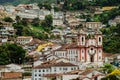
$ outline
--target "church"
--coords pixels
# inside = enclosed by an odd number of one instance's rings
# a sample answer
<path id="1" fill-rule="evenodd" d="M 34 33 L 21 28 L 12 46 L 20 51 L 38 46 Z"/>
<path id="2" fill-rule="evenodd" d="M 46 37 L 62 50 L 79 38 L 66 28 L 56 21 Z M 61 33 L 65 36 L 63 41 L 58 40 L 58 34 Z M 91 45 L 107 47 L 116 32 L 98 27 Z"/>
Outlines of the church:
<path id="1" fill-rule="evenodd" d="M 103 57 L 103 53 L 102 38 L 102 33 L 99 31 L 98 30 L 91 34 L 88 33 L 81 29 L 78 33 L 77 35 L 76 42 L 74 44 L 66 45 L 66 47 L 64 46 L 62 47 L 65 47 L 55 51 L 54 54 L 59 57 L 61 58 L 64 57 L 62 58 L 66 58 L 71 62 L 94 62 L 92 63 L 97 62 L 102 62 L 103 60 L 102 61 Z"/>

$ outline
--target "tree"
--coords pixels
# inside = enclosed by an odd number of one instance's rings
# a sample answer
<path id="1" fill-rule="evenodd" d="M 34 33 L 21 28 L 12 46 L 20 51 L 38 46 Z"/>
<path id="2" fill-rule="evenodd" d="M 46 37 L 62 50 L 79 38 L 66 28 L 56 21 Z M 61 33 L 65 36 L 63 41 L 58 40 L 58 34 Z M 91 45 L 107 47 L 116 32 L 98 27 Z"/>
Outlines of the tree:
<path id="1" fill-rule="evenodd" d="M 24 18 L 21 20 L 22 25 L 27 26 L 28 24 L 28 19 Z"/>
<path id="2" fill-rule="evenodd" d="M 53 20 L 52 15 L 47 15 L 46 17 L 45 15 L 45 20 L 48 25 L 48 26 L 52 26 L 52 22 Z"/>
<path id="3" fill-rule="evenodd" d="M 48 29 L 48 28 L 52 30 L 53 28 L 52 24 L 53 20 L 52 16 L 51 15 L 47 15 L 46 17 L 45 15 L 45 19 L 41 24 L 41 26 L 46 27 L 43 29 Z"/>
<path id="4" fill-rule="evenodd" d="M 118 69 L 116 69 L 113 71 L 105 77 L 100 80 L 120 80 L 120 70 Z"/>
<path id="5" fill-rule="evenodd" d="M 39 3 L 38 5 L 41 10 L 43 7 L 48 10 L 51 10 L 51 5 L 47 3 L 41 4 L 43 3 Z"/>
<path id="6" fill-rule="evenodd" d="M 0 48 L 0 53 L 1 51 L 0 56 L 0 65 L 3 65 L 13 63 L 20 64 L 24 62 L 25 54 L 26 52 L 22 47 L 15 44 L 6 43 L 6 44 L 1 45 Z"/>
<path id="7" fill-rule="evenodd" d="M 18 17 L 17 15 L 15 19 L 17 23 L 20 23 L 21 19 L 19 16 Z"/>
<path id="8" fill-rule="evenodd" d="M 32 24 L 35 26 L 39 26 L 40 21 L 39 18 L 35 18 L 34 20 L 33 18 Z"/>
<path id="9" fill-rule="evenodd" d="M 13 22 L 13 19 L 9 17 L 5 17 L 3 20 L 6 22 Z"/>
<path id="10" fill-rule="evenodd" d="M 106 64 L 101 67 L 104 73 L 107 74 L 112 72 L 115 68 L 113 65 L 109 64 Z"/>
<path id="11" fill-rule="evenodd" d="M 14 25 L 13 23 L 14 28 L 17 29 L 16 34 L 17 35 L 22 36 L 24 26 L 20 24 L 15 23 Z"/>

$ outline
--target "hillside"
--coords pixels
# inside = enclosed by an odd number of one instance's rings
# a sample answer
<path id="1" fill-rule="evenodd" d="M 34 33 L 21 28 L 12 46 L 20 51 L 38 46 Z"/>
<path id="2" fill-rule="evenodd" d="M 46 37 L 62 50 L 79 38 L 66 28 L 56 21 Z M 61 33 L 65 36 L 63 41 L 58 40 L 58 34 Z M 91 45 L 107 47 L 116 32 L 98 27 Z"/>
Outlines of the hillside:
<path id="1" fill-rule="evenodd" d="M 4 0 L 0 0 L 0 4 L 10 4 L 17 5 L 21 3 L 36 3 L 34 2 L 40 3 L 41 2 L 42 3 L 44 1 L 45 2 L 52 3 L 50 2 L 55 2 L 57 0 Z"/>

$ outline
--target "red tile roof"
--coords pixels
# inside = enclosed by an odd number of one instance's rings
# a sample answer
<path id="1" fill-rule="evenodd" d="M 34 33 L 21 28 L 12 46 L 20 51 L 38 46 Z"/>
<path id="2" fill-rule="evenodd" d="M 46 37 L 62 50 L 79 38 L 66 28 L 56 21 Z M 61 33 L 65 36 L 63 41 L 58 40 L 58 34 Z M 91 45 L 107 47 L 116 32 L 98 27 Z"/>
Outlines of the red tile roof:
<path id="1" fill-rule="evenodd" d="M 44 64 L 34 67 L 36 69 L 47 68 L 54 67 L 63 66 L 61 67 L 67 66 L 65 67 L 70 66 L 78 66 L 71 63 L 59 62 L 58 63 L 50 64 Z"/>
<path id="2" fill-rule="evenodd" d="M 2 79 L 16 79 L 21 78 L 22 80 L 22 73 L 20 72 L 3 72 L 2 75 Z"/>

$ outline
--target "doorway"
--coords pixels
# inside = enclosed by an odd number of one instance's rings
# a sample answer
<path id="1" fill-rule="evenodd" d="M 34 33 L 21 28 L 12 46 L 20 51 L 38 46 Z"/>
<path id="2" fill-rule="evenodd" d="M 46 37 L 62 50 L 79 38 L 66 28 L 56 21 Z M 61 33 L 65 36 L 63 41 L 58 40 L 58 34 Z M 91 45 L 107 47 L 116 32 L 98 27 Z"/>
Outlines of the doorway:
<path id="1" fill-rule="evenodd" d="M 90 62 L 94 62 L 94 55 L 91 55 L 90 58 Z"/>

